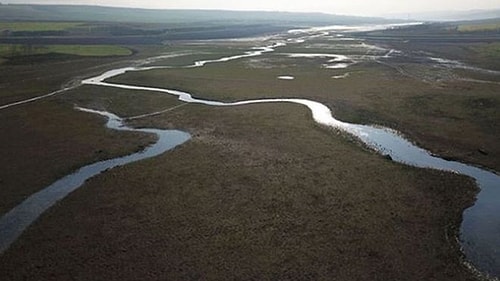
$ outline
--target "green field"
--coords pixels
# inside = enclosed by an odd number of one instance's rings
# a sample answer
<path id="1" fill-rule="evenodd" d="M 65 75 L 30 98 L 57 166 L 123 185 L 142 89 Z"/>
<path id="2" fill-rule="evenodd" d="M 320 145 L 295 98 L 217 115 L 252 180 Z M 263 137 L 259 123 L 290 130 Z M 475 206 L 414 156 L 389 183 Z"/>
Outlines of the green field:
<path id="1" fill-rule="evenodd" d="M 498 22 L 493 23 L 475 24 L 464 24 L 457 26 L 457 30 L 461 32 L 470 32 L 489 31 L 500 31 L 500 21 Z"/>
<path id="2" fill-rule="evenodd" d="M 500 60 L 500 42 L 496 42 L 496 43 L 483 44 L 479 46 L 473 48 L 473 50 L 477 52 L 480 56 L 486 59 L 496 61 Z"/>
<path id="3" fill-rule="evenodd" d="M 119 46 L 103 45 L 39 45 L 41 46 L 33 45 L 24 45 L 4 44 L 0 44 L 0 56 L 9 57 L 20 56 L 37 55 L 53 53 L 62 54 L 84 56 L 124 56 L 131 55 L 132 51 L 127 48 Z"/>
<path id="4" fill-rule="evenodd" d="M 84 23 L 78 22 L 0 22 L 0 32 L 5 30 L 14 31 L 60 31 L 76 27 Z"/>

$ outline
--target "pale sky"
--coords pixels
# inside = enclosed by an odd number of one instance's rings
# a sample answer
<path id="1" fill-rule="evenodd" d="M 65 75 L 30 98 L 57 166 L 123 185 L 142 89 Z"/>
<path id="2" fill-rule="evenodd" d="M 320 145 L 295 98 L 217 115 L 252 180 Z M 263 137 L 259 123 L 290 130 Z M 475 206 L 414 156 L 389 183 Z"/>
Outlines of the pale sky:
<path id="1" fill-rule="evenodd" d="M 368 16 L 378 16 L 386 14 L 401 13 L 410 13 L 437 11 L 452 11 L 482 9 L 500 9 L 500 0 L 340 0 L 301 0 L 299 1 L 287 0 L 178 0 L 174 1 L 170 0 L 153 0 L 149 1 L 131 0 L 0 0 L 1 3 L 21 4 L 21 3 L 44 4 L 79 4 L 130 7 L 149 8 L 172 9 L 214 9 L 237 10 L 293 11 L 308 12 L 320 12 L 336 14 L 361 15 Z"/>

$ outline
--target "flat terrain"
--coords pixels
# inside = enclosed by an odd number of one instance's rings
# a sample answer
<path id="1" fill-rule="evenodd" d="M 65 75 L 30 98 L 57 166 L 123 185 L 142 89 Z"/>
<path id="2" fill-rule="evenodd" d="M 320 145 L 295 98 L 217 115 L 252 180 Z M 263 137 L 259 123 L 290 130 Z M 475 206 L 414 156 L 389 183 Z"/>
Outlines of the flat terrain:
<path id="1" fill-rule="evenodd" d="M 473 190 L 468 180 L 447 173 L 419 170 L 392 163 L 336 133 L 314 125 L 306 109 L 291 105 L 268 105 L 221 109 L 188 105 L 167 115 L 151 119 L 143 124 L 188 129 L 194 136 L 192 141 L 160 157 L 110 171 L 94 179 L 46 214 L 1 259 L 1 269 L 10 280 L 53 278 L 100 279 L 104 280 L 163 279 L 187 280 L 198 279 L 218 280 L 241 279 L 304 279 L 331 280 L 333 275 L 340 280 L 374 279 L 379 280 L 467 280 L 468 273 L 459 263 L 453 227 L 460 220 L 461 206 L 469 205 Z"/>
<path id="2" fill-rule="evenodd" d="M 21 22 L 15 21 L 17 22 L 0 22 L 0 32 L 11 31 L 58 31 L 65 30 L 76 27 L 83 24 L 78 22 Z"/>
<path id="3" fill-rule="evenodd" d="M 7 110 L 1 113 L 2 120 L 8 120 L 0 123 L 2 148 L 0 152 L 1 164 L 0 179 L 2 194 L 0 201 L 0 213 L 3 214 L 14 207 L 29 195 L 81 167 L 83 163 L 90 163 L 126 154 L 140 149 L 154 140 L 154 136 L 129 133 L 118 133 L 104 129 L 104 121 L 95 116 L 77 112 L 68 104 L 51 101 L 28 105 L 22 110 Z"/>
<path id="4" fill-rule="evenodd" d="M 125 56 L 133 54 L 131 50 L 120 46 L 100 45 L 62 45 L 30 46 L 10 44 L 0 44 L 0 56 L 7 57 L 26 56 L 30 56 L 55 53 L 53 54 L 61 54 L 81 56 L 107 57 L 108 56 Z"/>
<path id="5" fill-rule="evenodd" d="M 127 84 L 163 87 L 188 91 L 196 96 L 217 100 L 232 101 L 269 97 L 296 97 L 309 98 L 326 104 L 334 110 L 335 116 L 341 120 L 355 123 L 378 124 L 399 130 L 424 147 L 439 155 L 482 165 L 500 171 L 500 148 L 497 144 L 500 137 L 500 130 L 495 124 L 500 123 L 498 111 L 500 100 L 498 93 L 500 85 L 493 83 L 473 83 L 461 80 L 452 70 L 445 68 L 436 68 L 432 64 L 389 62 L 378 63 L 371 61 L 360 62 L 344 70 L 325 70 L 320 67 L 327 59 L 287 58 L 284 54 L 289 52 L 302 53 L 307 52 L 311 53 L 311 48 L 299 47 L 279 49 L 274 53 L 253 59 L 210 65 L 203 68 L 179 70 L 178 69 L 128 73 L 111 80 Z M 291 75 L 296 78 L 291 81 L 277 80 L 279 75 Z M 330 77 L 350 73 L 348 77 L 341 79 L 334 79 Z M 463 134 L 466 127 L 467 134 Z"/>
<path id="6" fill-rule="evenodd" d="M 126 154 L 140 149 L 155 139 L 152 136 L 113 132 L 105 129 L 103 120 L 96 116 L 92 116 L 73 110 L 74 102 L 63 102 L 52 99 L 10 108 L 0 111 L 2 133 L 0 137 L 2 144 L 0 166 L 4 167 L 0 172 L 0 179 L 2 194 L 0 201 L 0 213 L 5 213 L 29 195 L 85 164 Z M 31 60 L 17 64 L 7 61 L 0 65 L 0 101 L 2 105 L 49 93 L 78 82 L 79 77 L 97 74 L 111 67 L 129 64 L 135 59 L 141 59 L 140 55 L 123 58 L 97 58 L 70 57 L 55 59 L 50 55 L 45 55 L 44 59 L 35 63 Z M 104 109 L 105 103 L 100 100 L 101 109 Z M 134 99 L 133 95 L 126 98 Z M 98 107 L 94 102 L 93 107 Z M 144 50 L 145 55 L 149 52 Z"/>
<path id="7" fill-rule="evenodd" d="M 110 170 L 92 179 L 43 215 L 0 258 L 0 274 L 7 280 L 194 280 L 305 280 L 479 280 L 465 266 L 456 240 L 463 210 L 472 204 L 477 191 L 471 179 L 451 173 L 415 168 L 395 163 L 362 146 L 350 136 L 315 124 L 307 108 L 291 104 L 268 104 L 234 107 L 216 107 L 188 104 L 166 113 L 129 122 L 131 126 L 180 129 L 192 133 L 192 140 L 161 156 Z M 500 86 L 495 74 L 468 69 L 450 67 L 416 56 L 413 48 L 399 49 L 405 54 L 383 58 L 397 43 L 388 42 L 375 46 L 359 40 L 341 40 L 332 36 L 288 45 L 266 55 L 188 69 L 166 69 L 127 73 L 110 80 L 119 83 L 184 90 L 202 98 L 229 101 L 269 97 L 298 97 L 316 100 L 328 105 L 338 119 L 355 123 L 378 124 L 397 129 L 423 147 L 443 156 L 500 170 L 499 129 Z M 0 174 L 1 212 L 5 213 L 25 197 L 63 175 L 87 163 L 136 151 L 153 140 L 151 136 L 119 133 L 104 129 L 102 118 L 72 110 L 74 104 L 107 111 L 126 117 L 172 108 L 182 103 L 166 94 L 91 86 L 86 85 L 42 101 L 0 111 L 2 135 L 1 167 L 9 167 Z M 105 70 L 134 64 L 148 56 L 173 54 L 151 64 L 186 65 L 197 59 L 238 54 L 267 42 L 253 41 L 211 41 L 176 43 L 159 47 L 133 47 L 137 52 L 128 57 L 91 58 L 80 57 L 52 59 L 31 65 L 10 59 L 0 65 L 2 73 L 0 105 L 56 90 L 62 85 L 75 84 L 73 78 L 98 74 Z M 291 58 L 289 53 L 327 53 L 348 56 L 346 69 L 328 69 L 330 58 Z M 294 76 L 295 80 L 279 80 L 282 75 Z M 440 57 L 441 53 L 426 53 L 425 57 Z M 40 76 L 46 69 L 52 69 L 51 75 Z M 81 67 L 70 72 L 76 61 Z"/>
<path id="8" fill-rule="evenodd" d="M 491 20 L 478 23 L 465 23 L 458 25 L 457 30 L 460 32 L 482 32 L 487 31 L 496 32 L 500 31 L 500 20 L 496 19 L 498 20 Z"/>

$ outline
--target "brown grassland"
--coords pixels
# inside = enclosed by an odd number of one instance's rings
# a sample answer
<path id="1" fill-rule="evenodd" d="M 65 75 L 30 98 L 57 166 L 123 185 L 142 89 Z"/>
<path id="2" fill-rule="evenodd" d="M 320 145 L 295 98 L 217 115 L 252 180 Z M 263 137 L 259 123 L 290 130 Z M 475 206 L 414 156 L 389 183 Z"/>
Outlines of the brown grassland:
<path id="1" fill-rule="evenodd" d="M 352 66 L 347 70 L 321 70 L 318 65 L 304 59 L 304 63 L 298 63 L 295 58 L 295 67 L 291 61 L 286 68 L 276 68 L 256 69 L 250 66 L 244 61 L 236 61 L 223 64 L 210 65 L 204 68 L 180 70 L 159 70 L 128 73 L 111 80 L 127 84 L 162 87 L 184 90 L 202 98 L 230 101 L 269 97 L 297 97 L 313 99 L 326 104 L 333 110 L 335 116 L 341 120 L 355 123 L 378 124 L 397 129 L 422 146 L 439 155 L 482 165 L 500 171 L 500 148 L 497 144 L 500 137 L 498 108 L 500 104 L 498 93 L 499 84 L 474 83 L 456 80 L 442 81 L 424 81 L 412 74 L 429 72 L 412 64 L 401 65 L 410 76 L 404 76 L 392 68 L 372 62 L 362 63 Z M 270 55 L 269 59 L 263 58 L 268 64 L 287 65 L 287 60 L 279 55 Z M 296 80 L 288 81 L 280 81 L 275 77 L 286 74 L 294 76 Z M 350 76 L 344 79 L 330 79 L 334 75 L 345 73 L 350 72 Z"/>
<path id="2" fill-rule="evenodd" d="M 192 134 L 192 140 L 160 156 L 110 170 L 94 178 L 44 214 L 0 258 L 0 274 L 7 280 L 365 280 L 477 280 L 464 265 L 456 238 L 463 210 L 473 203 L 476 190 L 471 179 L 451 173 L 410 167 L 392 162 L 364 147 L 350 136 L 315 124 L 307 108 L 291 104 L 269 104 L 221 108 L 190 104 L 164 114 L 130 122 L 132 126 L 181 129 Z M 323 102 L 331 108 L 336 117 L 344 121 L 385 125 L 399 130 L 424 147 L 438 154 L 500 170 L 498 94 L 499 85 L 450 80 L 444 81 L 422 81 L 417 65 L 407 64 L 390 67 L 372 62 L 359 63 L 345 70 L 320 69 L 321 60 L 291 59 L 277 53 L 194 69 L 175 69 L 128 73 L 111 80 L 121 83 L 162 87 L 188 91 L 199 97 L 227 101 L 268 97 L 303 97 Z M 0 111 L 2 135 L 1 167 L 10 167 L 0 173 L 2 213 L 17 204 L 26 196 L 79 166 L 94 161 L 132 152 L 152 141 L 152 136 L 106 131 L 101 118 L 72 110 L 73 104 L 108 110 L 121 116 L 132 116 L 176 106 L 181 103 L 165 94 L 88 86 L 83 86 L 44 101 Z M 35 72 L 22 72 L 33 87 L 22 84 L 17 93 L 1 95 L 6 102 L 33 95 L 35 86 L 43 84 Z M 103 68 L 85 68 L 78 73 L 65 73 L 49 85 L 61 84 L 72 77 L 97 73 Z M 1 86 L 17 90 L 13 74 Z M 294 75 L 296 80 L 287 81 L 275 79 L 280 75 Z M 350 71 L 350 76 L 342 80 L 330 77 Z M 134 56 L 144 56 L 154 51 L 146 50 Z M 110 63 L 125 65 L 115 57 Z M 39 64 L 40 71 L 52 64 Z M 402 75 L 401 68 L 412 75 Z"/>

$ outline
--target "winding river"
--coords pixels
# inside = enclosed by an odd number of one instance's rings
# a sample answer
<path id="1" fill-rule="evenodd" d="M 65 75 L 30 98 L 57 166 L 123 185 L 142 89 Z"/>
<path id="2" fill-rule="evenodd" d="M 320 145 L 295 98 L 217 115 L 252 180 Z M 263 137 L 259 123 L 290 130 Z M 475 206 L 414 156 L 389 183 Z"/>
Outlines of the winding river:
<path id="1" fill-rule="evenodd" d="M 291 98 L 247 100 L 232 102 L 223 102 L 197 98 L 186 92 L 170 89 L 111 83 L 105 80 L 132 71 L 144 71 L 165 68 L 175 68 L 170 66 L 153 66 L 151 67 L 129 67 L 111 70 L 100 75 L 84 80 L 81 84 L 123 89 L 158 92 L 176 96 L 180 101 L 215 106 L 239 106 L 263 103 L 293 103 L 308 107 L 312 114 L 314 121 L 322 125 L 341 130 L 355 136 L 367 145 L 382 154 L 390 156 L 394 161 L 418 167 L 449 171 L 469 176 L 475 179 L 481 190 L 474 205 L 464 212 L 459 239 L 468 261 L 481 271 L 493 276 L 500 276 L 500 187 L 500 176 L 492 172 L 459 162 L 444 160 L 415 145 L 402 137 L 396 131 L 386 128 L 346 123 L 335 119 L 327 106 L 313 100 Z M 190 139 L 189 134 L 178 131 L 147 129 L 135 129 L 124 126 L 122 119 L 111 113 L 79 108 L 79 110 L 108 117 L 107 127 L 119 130 L 153 133 L 159 136 L 158 142 L 141 152 L 127 156 L 97 163 L 83 167 L 75 173 L 59 180 L 41 191 L 31 196 L 0 219 L 0 252 L 4 251 L 38 216 L 72 191 L 82 185 L 85 180 L 107 169 L 158 155 Z M 255 48 L 241 55 L 209 60 L 198 61 L 191 65 L 180 68 L 201 67 L 209 63 L 220 63 L 243 58 L 258 56 L 272 51 L 286 43 L 279 42 L 268 46 Z M 147 116 L 161 113 L 161 111 L 143 115 Z"/>
<path id="2" fill-rule="evenodd" d="M 123 74 L 128 71 L 144 71 L 163 67 L 130 67 L 109 71 L 99 76 L 87 79 L 82 82 L 84 84 L 134 90 L 160 92 L 175 96 L 183 102 L 202 104 L 212 106 L 238 106 L 262 103 L 294 103 L 308 107 L 311 111 L 313 118 L 317 123 L 344 131 L 357 137 L 368 146 L 385 155 L 389 155 L 394 161 L 417 167 L 428 168 L 450 171 L 469 176 L 475 179 L 481 190 L 477 197 L 475 205 L 465 210 L 459 238 L 464 252 L 468 260 L 481 271 L 494 276 L 500 276 L 500 234 L 498 230 L 500 226 L 500 176 L 492 172 L 473 166 L 454 161 L 445 160 L 436 156 L 408 141 L 395 131 L 387 128 L 347 123 L 335 119 L 327 106 L 315 101 L 304 99 L 263 99 L 228 102 L 215 101 L 196 98 L 186 92 L 170 89 L 110 83 L 104 80 Z M 275 44 L 268 47 L 264 47 L 253 52 L 248 52 L 243 55 L 209 61 L 212 62 L 222 62 L 245 57 L 257 56 L 282 45 Z M 195 62 L 193 66 L 204 66 L 208 61 Z"/>

